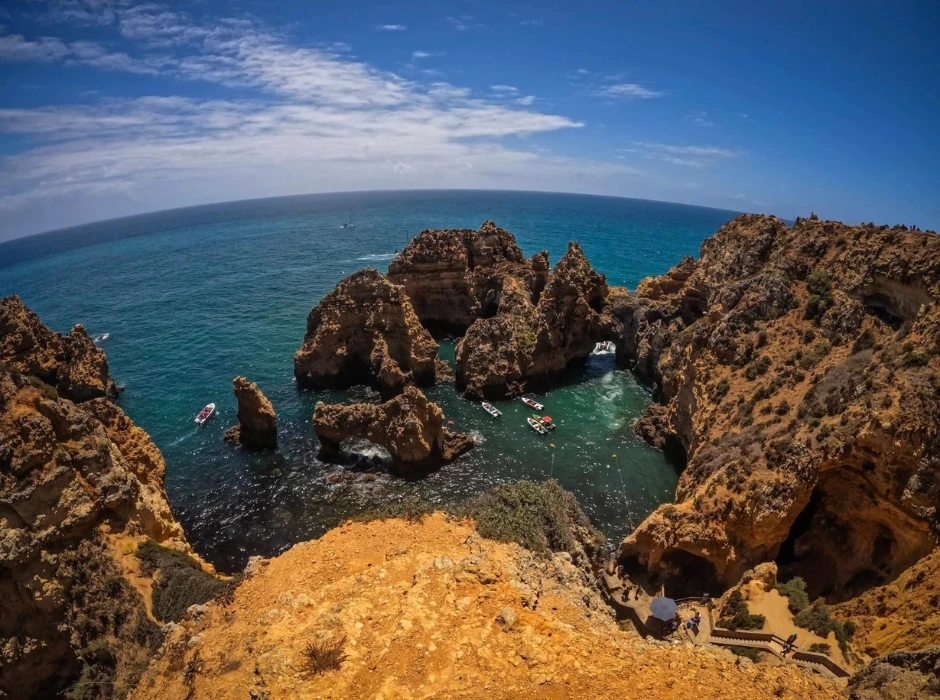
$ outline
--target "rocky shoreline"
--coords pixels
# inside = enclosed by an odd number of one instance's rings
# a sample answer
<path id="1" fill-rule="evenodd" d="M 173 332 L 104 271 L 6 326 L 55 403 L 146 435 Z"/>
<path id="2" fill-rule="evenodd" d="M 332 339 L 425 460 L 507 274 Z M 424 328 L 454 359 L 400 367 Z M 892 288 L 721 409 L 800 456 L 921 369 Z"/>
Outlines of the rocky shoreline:
<path id="1" fill-rule="evenodd" d="M 639 436 L 670 453 L 683 471 L 674 502 L 657 508 L 619 547 L 620 562 L 676 595 L 731 589 L 755 565 L 775 566 L 783 577 L 802 576 L 809 594 L 836 603 L 835 614 L 858 623 L 857 641 L 867 653 L 888 655 L 850 682 L 849 697 L 917 697 L 938 672 L 930 646 L 940 625 L 937 548 L 940 515 L 940 238 L 929 232 L 798 219 L 791 228 L 775 217 L 739 216 L 703 243 L 700 258 L 685 258 L 664 276 L 644 280 L 632 295 L 595 272 L 576 242 L 552 269 L 546 252 L 525 259 L 510 233 L 486 221 L 479 230 L 424 230 L 390 263 L 388 277 L 368 268 L 343 280 L 311 310 L 293 368 L 300 389 L 342 388 L 365 383 L 379 391 L 381 402 L 317 405 L 312 421 L 324 457 L 336 456 L 347 438 L 365 439 L 388 449 L 397 473 L 411 477 L 450 461 L 472 447 L 471 437 L 446 430 L 444 413 L 421 390 L 448 379 L 430 329 L 458 330 L 456 389 L 469 398 L 508 397 L 551 383 L 604 339 L 616 342 L 618 361 L 652 386 L 657 402 L 635 426 Z M 521 694 L 543 686 L 594 695 L 636 663 L 650 663 L 650 672 L 671 680 L 649 697 L 666 697 L 682 684 L 677 668 L 720 669 L 726 697 L 836 697 L 836 688 L 791 670 L 761 666 L 760 678 L 728 658 L 696 650 L 665 652 L 624 640 L 569 552 L 555 552 L 547 565 L 520 547 L 481 539 L 467 523 L 389 520 L 333 529 L 325 545 L 303 544 L 268 562 L 253 561 L 241 586 L 223 581 L 192 552 L 162 490 L 165 465 L 157 446 L 122 412 L 104 354 L 78 325 L 65 335 L 52 332 L 14 295 L 0 301 L 0 602 L 0 690 L 15 698 L 41 697 L 76 682 L 131 690 L 148 667 L 134 697 L 235 697 L 249 687 L 253 698 L 345 689 L 350 697 L 382 690 L 368 678 L 405 679 L 384 691 L 413 694 L 428 681 L 405 670 L 426 663 L 437 692 L 480 696 L 452 673 L 464 658 L 481 683 L 509 683 Z M 232 383 L 239 403 L 238 442 L 247 449 L 275 449 L 277 414 L 257 385 L 239 376 Z M 317 640 L 348 640 L 340 675 L 304 674 L 295 665 Z M 486 610 L 452 633 L 478 640 L 436 657 L 442 610 L 470 610 Z M 525 512 L 551 535 L 561 518 L 519 501 L 517 511 L 495 510 L 486 526 L 501 533 Z M 564 663 L 532 662 L 559 632 L 567 637 L 552 654 L 573 653 Z M 577 666 L 613 643 L 604 665 L 615 676 L 598 683 L 598 669 Z M 413 615 L 375 614 L 392 594 L 404 597 Z M 347 548 L 384 555 L 371 570 Z M 282 583 L 299 571 L 309 571 L 286 592 Z M 381 643 L 360 634 L 367 621 Z M 521 611 L 507 601 L 523 593 Z"/>

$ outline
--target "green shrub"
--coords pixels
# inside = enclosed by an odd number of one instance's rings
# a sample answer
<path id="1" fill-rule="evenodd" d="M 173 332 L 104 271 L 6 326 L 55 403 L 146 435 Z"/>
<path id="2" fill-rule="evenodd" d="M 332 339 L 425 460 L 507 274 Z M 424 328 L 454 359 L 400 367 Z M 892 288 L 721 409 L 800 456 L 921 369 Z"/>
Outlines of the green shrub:
<path id="1" fill-rule="evenodd" d="M 756 648 L 736 646 L 732 646 L 728 649 L 737 656 L 743 657 L 755 662 L 759 661 L 760 657 L 760 651 Z"/>
<path id="2" fill-rule="evenodd" d="M 831 291 L 831 282 L 828 272 L 821 270 L 817 270 L 809 275 L 806 281 L 807 289 L 810 295 L 805 313 L 805 318 L 817 320 L 821 318 L 826 311 L 831 307 L 833 303 Z"/>
<path id="3" fill-rule="evenodd" d="M 806 590 L 806 584 L 803 578 L 797 576 L 784 583 L 777 584 L 777 591 L 788 598 L 788 607 L 791 613 L 795 614 L 799 613 L 807 607 L 810 602 Z"/>
<path id="4" fill-rule="evenodd" d="M 768 336 L 765 330 L 760 330 L 757 337 L 756 347 L 759 348 L 766 346 L 768 340 Z"/>
<path id="5" fill-rule="evenodd" d="M 189 556 L 162 546 L 149 538 L 145 543 L 138 548 L 137 555 L 141 563 L 141 571 L 148 575 L 159 572 L 152 593 L 152 610 L 155 617 L 164 622 L 179 622 L 189 606 L 204 603 L 230 591 L 236 585 L 236 581 L 223 581 L 207 573 Z"/>
<path id="6" fill-rule="evenodd" d="M 565 551 L 575 555 L 579 540 L 592 557 L 599 553 L 604 536 L 593 527 L 572 494 L 561 487 L 556 480 L 540 483 L 522 481 L 512 484 L 501 485 L 487 491 L 463 505 L 453 509 L 455 515 L 463 515 L 473 518 L 481 536 L 499 541 L 514 542 L 536 553 L 544 554 Z M 572 526 L 590 534 L 590 541 L 577 537 Z"/>
<path id="7" fill-rule="evenodd" d="M 918 352 L 910 351 L 904 354 L 901 361 L 902 366 L 907 367 L 922 367 L 928 365 L 928 358 L 923 354 Z"/>
<path id="8" fill-rule="evenodd" d="M 721 610 L 718 626 L 731 630 L 761 630 L 765 623 L 765 616 L 757 614 L 751 614 L 740 590 L 736 588 L 728 597 Z"/>
<path id="9" fill-rule="evenodd" d="M 831 648 L 830 644 L 826 643 L 814 643 L 810 645 L 809 650 L 811 652 L 823 654 L 827 656 L 831 656 Z"/>
<path id="10" fill-rule="evenodd" d="M 827 637 L 830 632 L 834 632 L 841 650 L 846 653 L 848 646 L 848 642 L 856 630 L 855 624 L 847 625 L 832 618 L 828 605 L 820 598 L 798 613 L 794 619 L 795 624 L 811 631 L 823 638 Z"/>
<path id="11" fill-rule="evenodd" d="M 720 402 L 728 393 L 730 389 L 730 385 L 727 379 L 725 378 L 718 382 L 718 383 L 715 387 L 713 394 L 715 401 Z"/>

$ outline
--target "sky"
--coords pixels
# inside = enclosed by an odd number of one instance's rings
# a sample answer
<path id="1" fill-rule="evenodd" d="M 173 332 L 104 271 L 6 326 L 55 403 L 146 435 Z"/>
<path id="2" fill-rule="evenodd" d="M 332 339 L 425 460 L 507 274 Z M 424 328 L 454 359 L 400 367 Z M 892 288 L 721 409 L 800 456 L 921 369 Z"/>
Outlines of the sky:
<path id="1" fill-rule="evenodd" d="M 487 188 L 580 192 L 655 199 L 793 217 L 814 212 L 826 218 L 940 228 L 940 3 L 863 1 L 703 2 L 416 0 L 400 2 L 360 0 L 204 0 L 186 3 L 126 0 L 1 0 L 0 5 L 0 240 L 111 217 L 211 202 L 328 191 L 431 188 Z"/>

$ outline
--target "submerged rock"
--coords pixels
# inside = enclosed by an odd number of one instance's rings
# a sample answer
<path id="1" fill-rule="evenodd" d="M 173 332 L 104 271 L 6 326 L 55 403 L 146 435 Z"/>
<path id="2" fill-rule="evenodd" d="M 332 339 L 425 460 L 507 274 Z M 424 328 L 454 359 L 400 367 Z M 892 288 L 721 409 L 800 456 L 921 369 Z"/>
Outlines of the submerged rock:
<path id="1" fill-rule="evenodd" d="M 791 228 L 775 217 L 747 215 L 732 220 L 702 244 L 700 260 L 684 259 L 666 275 L 642 281 L 632 298 L 616 310 L 624 332 L 618 343 L 640 377 L 652 383 L 659 402 L 637 426 L 640 434 L 659 446 L 672 446 L 687 462 L 676 492 L 676 503 L 661 506 L 622 544 L 622 555 L 664 576 L 678 596 L 685 584 L 694 594 L 735 583 L 745 570 L 765 560 L 778 560 L 782 580 L 798 574 L 807 580 L 811 597 L 826 594 L 833 603 L 892 579 L 936 546 L 940 462 L 930 458 L 940 450 L 940 236 L 898 228 L 848 225 L 801 219 Z"/>
<path id="2" fill-rule="evenodd" d="M 95 345 L 82 325 L 76 325 L 64 336 L 47 328 L 35 314 L 15 294 L 0 300 L 0 360 L 12 368 L 41 380 L 57 389 L 62 396 L 78 403 L 100 397 L 115 400 L 118 396 L 118 388 L 110 375 L 105 353 Z"/>
<path id="3" fill-rule="evenodd" d="M 471 448 L 475 443 L 469 435 L 452 433 L 444 428 L 444 414 L 437 405 L 427 400 L 423 392 L 412 386 L 407 386 L 401 394 L 381 404 L 358 403 L 349 405 L 329 405 L 319 401 L 316 407 L 313 420 L 316 433 L 321 443 L 321 455 L 328 458 L 338 453 L 342 442 L 349 438 L 361 438 L 386 448 L 392 456 L 394 467 L 399 473 L 415 472 L 430 469 L 451 461 Z"/>
<path id="4" fill-rule="evenodd" d="M 272 405 L 255 383 L 239 375 L 233 379 L 233 386 L 238 405 L 237 413 L 239 424 L 228 429 L 225 434 L 226 441 L 241 445 L 248 449 L 271 449 L 277 447 L 277 415 Z"/>
<path id="5" fill-rule="evenodd" d="M 373 268 L 367 268 L 352 275 L 341 282 L 309 313 L 303 345 L 294 355 L 294 370 L 298 385 L 309 389 L 344 388 L 359 384 L 368 384 L 378 388 L 384 398 L 394 397 L 409 383 L 427 387 L 436 382 L 438 346 L 419 320 L 403 288 L 391 282 Z"/>

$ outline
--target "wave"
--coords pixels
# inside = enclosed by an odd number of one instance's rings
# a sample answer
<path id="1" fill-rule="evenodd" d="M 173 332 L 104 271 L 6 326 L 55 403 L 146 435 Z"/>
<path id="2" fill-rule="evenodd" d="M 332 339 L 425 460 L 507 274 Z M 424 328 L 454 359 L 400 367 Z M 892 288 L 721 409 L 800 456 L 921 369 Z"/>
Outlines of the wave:
<path id="1" fill-rule="evenodd" d="M 356 258 L 356 260 L 361 261 L 375 261 L 390 260 L 394 258 L 398 253 L 376 253 Z"/>

